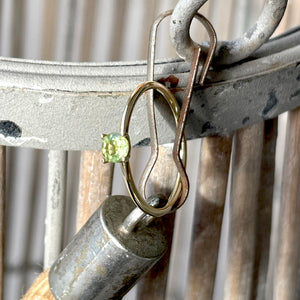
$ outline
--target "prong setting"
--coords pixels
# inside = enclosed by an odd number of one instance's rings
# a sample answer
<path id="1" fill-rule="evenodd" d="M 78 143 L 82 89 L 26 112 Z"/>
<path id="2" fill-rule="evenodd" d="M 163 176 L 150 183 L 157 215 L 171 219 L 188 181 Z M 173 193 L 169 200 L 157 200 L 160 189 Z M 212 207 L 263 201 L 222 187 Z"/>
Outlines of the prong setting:
<path id="1" fill-rule="evenodd" d="M 109 134 L 103 134 L 102 143 L 102 152 L 104 160 L 107 163 L 111 162 L 112 163 L 120 163 L 126 161 L 128 161 L 129 157 L 130 149 L 129 135 L 123 136 L 118 133 L 111 133 Z"/>

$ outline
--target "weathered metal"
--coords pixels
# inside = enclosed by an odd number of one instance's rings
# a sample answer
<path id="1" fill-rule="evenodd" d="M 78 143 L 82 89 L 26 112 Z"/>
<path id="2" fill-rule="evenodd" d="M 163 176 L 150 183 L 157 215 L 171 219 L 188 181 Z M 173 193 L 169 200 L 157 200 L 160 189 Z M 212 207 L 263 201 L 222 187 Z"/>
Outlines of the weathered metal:
<path id="1" fill-rule="evenodd" d="M 287 0 L 267 0 L 265 3 L 264 9 L 254 25 L 241 37 L 233 41 L 219 42 L 216 52 L 215 59 L 215 64 L 231 64 L 246 58 L 263 44 L 271 36 L 278 25 L 285 11 Z M 170 28 L 170 35 L 172 43 L 178 54 L 184 59 L 191 60 L 194 48 L 199 46 L 190 38 L 189 31 L 190 25 L 195 14 L 207 0 L 192 0 L 188 1 L 184 0 L 180 0 L 176 6 L 171 17 Z"/>
<path id="2" fill-rule="evenodd" d="M 54 63 L 0 58 L 0 104 L 2 108 L 0 115 L 0 142 L 5 145 L 52 149 L 76 150 L 85 149 L 101 149 L 100 134 L 104 132 L 117 131 L 122 112 L 130 93 L 140 82 L 144 81 L 146 73 L 145 62 L 98 64 Z M 299 31 L 296 31 L 265 45 L 257 53 L 271 52 L 269 55 L 255 58 L 216 72 L 210 72 L 208 76 L 209 81 L 202 90 L 195 89 L 185 132 L 188 140 L 218 133 L 223 134 L 258 122 L 264 119 L 272 118 L 285 111 L 293 109 L 300 105 L 299 80 L 300 46 L 289 47 L 289 43 L 285 44 L 280 41 L 289 39 L 291 43 L 300 36 Z M 187 74 L 189 70 L 189 64 L 176 60 L 156 64 L 156 79 L 166 83 L 180 103 L 183 97 L 183 90 L 187 83 Z M 144 118 L 146 111 L 145 107 L 139 106 L 132 125 L 132 145 L 148 144 L 148 130 Z M 174 135 L 169 122 L 171 123 L 171 116 L 165 116 L 163 112 L 157 111 L 158 134 L 160 138 L 160 144 L 172 141 Z M 281 45 L 279 49 L 275 47 L 279 52 L 272 52 L 273 47 L 278 41 Z"/>
<path id="3" fill-rule="evenodd" d="M 45 226 L 45 238 L 44 261 L 44 269 L 48 269 L 56 259 L 63 248 L 62 239 L 64 227 L 64 217 L 65 199 L 67 168 L 67 152 L 58 150 L 50 150 L 48 155 L 49 159 L 48 177 L 47 198 Z"/>
<path id="4" fill-rule="evenodd" d="M 142 274 L 146 272 L 166 251 L 167 245 L 164 233 L 163 224 L 160 219 L 155 219 L 150 225 L 146 226 L 141 221 L 134 231 L 128 234 L 124 234 L 120 229 L 126 217 L 134 210 L 135 206 L 130 197 L 122 196 L 110 196 L 100 207 L 77 234 L 68 246 L 63 251 L 58 259 L 51 268 L 49 275 L 49 281 L 52 292 L 57 299 L 100 299 L 102 300 L 116 298 L 120 298 L 129 290 Z"/>

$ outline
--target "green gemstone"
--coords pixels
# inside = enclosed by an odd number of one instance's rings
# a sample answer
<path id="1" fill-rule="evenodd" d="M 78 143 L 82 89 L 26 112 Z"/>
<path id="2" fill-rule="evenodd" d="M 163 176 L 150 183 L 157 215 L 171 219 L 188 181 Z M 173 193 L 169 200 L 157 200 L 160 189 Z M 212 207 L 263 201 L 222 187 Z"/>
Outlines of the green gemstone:
<path id="1" fill-rule="evenodd" d="M 109 162 L 116 163 L 124 161 L 128 156 L 130 148 L 129 142 L 127 138 L 123 136 L 118 133 L 111 133 L 109 134 L 104 136 L 102 142 L 102 151 L 105 162 Z"/>

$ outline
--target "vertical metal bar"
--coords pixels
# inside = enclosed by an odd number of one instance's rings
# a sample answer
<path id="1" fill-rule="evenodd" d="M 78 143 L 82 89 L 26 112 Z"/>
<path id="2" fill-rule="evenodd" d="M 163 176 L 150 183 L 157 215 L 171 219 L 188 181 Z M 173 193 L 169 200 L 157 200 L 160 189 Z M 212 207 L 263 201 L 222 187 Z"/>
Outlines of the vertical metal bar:
<path id="1" fill-rule="evenodd" d="M 288 119 L 284 161 L 283 178 L 281 192 L 278 237 L 274 262 L 273 295 L 273 300 L 282 299 L 291 300 L 297 299 L 297 286 L 298 270 L 300 255 L 300 196 L 300 108 L 289 113 Z"/>
<path id="2" fill-rule="evenodd" d="M 74 48 L 74 39 L 76 23 L 76 15 L 78 3 L 78 0 L 64 0 L 59 2 L 58 9 L 58 24 L 56 32 L 56 39 L 55 52 L 54 59 L 62 61 L 72 61 L 75 53 Z"/>
<path id="3" fill-rule="evenodd" d="M 270 232 L 272 211 L 273 182 L 274 174 L 276 129 L 268 123 L 265 126 L 265 136 L 263 140 L 264 128 L 263 124 L 248 128 L 237 132 L 235 139 L 236 143 L 232 161 L 232 174 L 230 200 L 229 239 L 228 243 L 227 264 L 227 269 L 224 287 L 224 299 L 237 299 L 241 297 L 248 299 L 255 297 L 255 299 L 264 299 L 269 257 Z M 234 17 L 231 26 L 231 35 L 235 36 L 241 34 L 247 27 L 253 14 L 249 13 L 247 7 L 247 1 L 234 1 L 233 10 Z M 250 140 L 255 140 L 255 144 L 250 148 Z M 267 133 L 268 126 L 272 127 L 271 133 Z M 278 126 L 276 121 L 273 126 Z M 267 189 L 265 183 L 269 184 Z M 262 162 L 262 168 L 259 167 Z"/>
<path id="4" fill-rule="evenodd" d="M 24 266 L 23 280 L 23 285 L 26 289 L 31 283 L 32 278 L 31 275 L 35 273 L 37 270 L 32 270 L 30 265 L 34 262 L 31 255 L 34 250 L 34 241 L 36 237 L 34 234 L 35 224 L 37 216 L 38 211 L 37 210 L 38 203 L 37 190 L 41 178 L 40 174 L 41 170 L 40 168 L 41 152 L 38 150 L 29 149 L 31 150 L 27 150 L 32 157 L 31 168 L 28 173 L 30 174 L 31 181 L 29 186 L 28 195 L 29 200 L 27 204 L 29 208 L 29 212 L 25 221 L 27 225 L 23 224 L 20 226 L 27 226 L 26 232 L 23 233 L 24 240 L 26 241 L 23 249 L 23 253 L 24 257 L 23 260 Z M 25 158 L 26 153 L 23 149 L 19 149 Z M 37 262 L 40 263 L 41 261 Z"/>
<path id="5" fill-rule="evenodd" d="M 97 0 L 84 0 L 86 6 L 84 12 L 84 33 L 82 37 L 81 44 L 81 49 L 80 60 L 83 61 L 90 61 L 92 44 L 93 32 L 94 32 L 95 22 L 97 4 Z"/>
<path id="6" fill-rule="evenodd" d="M 277 167 L 281 174 L 277 174 L 276 178 L 278 182 L 275 196 L 276 195 L 274 206 L 272 234 L 272 244 L 270 250 L 270 261 L 268 273 L 268 280 L 265 295 L 266 299 L 278 299 L 278 295 L 274 295 L 279 288 L 278 284 L 282 283 L 274 279 L 282 276 L 282 272 L 280 275 L 276 274 L 279 264 L 280 254 L 278 250 L 282 241 L 281 238 L 282 231 L 281 230 L 281 223 L 284 218 L 284 213 L 282 210 L 283 203 L 290 200 L 284 199 L 283 192 L 283 187 L 290 178 L 286 178 L 286 165 L 287 157 L 283 155 L 277 160 Z M 284 18 L 276 30 L 275 35 L 280 34 L 299 23 L 299 16 L 296 11 L 299 11 L 299 2 L 291 0 L 293 1 L 288 1 Z M 286 155 L 286 150 L 289 146 L 288 142 L 285 138 L 287 134 L 291 134 L 284 128 L 287 124 L 285 117 L 289 114 L 285 114 L 284 116 L 281 116 L 280 123 L 281 135 L 278 139 L 278 145 L 285 144 L 283 151 Z M 291 291 L 291 295 L 293 292 L 295 298 L 298 294 L 298 299 L 300 294 L 300 293 L 296 291 Z M 277 151 L 280 153 L 283 150 L 279 148 Z M 287 282 L 293 278 L 286 278 Z M 281 263 L 286 258 L 282 257 Z M 290 287 L 284 286 L 283 290 Z M 298 268 L 300 268 L 300 264 L 298 264 Z M 298 283 L 300 279 L 298 275 Z M 300 285 L 298 284 L 298 291 Z M 282 255 L 286 257 L 284 253 Z"/>
<path id="7" fill-rule="evenodd" d="M 111 194 L 112 186 L 112 180 L 114 168 L 114 164 L 106 163 L 105 165 L 102 161 L 102 155 L 101 151 L 82 151 L 81 154 L 80 177 L 79 194 L 77 205 L 77 215 L 76 230 L 78 231 L 85 223 L 88 219 L 93 213 L 100 205 L 105 199 L 105 198 Z"/>
<path id="8" fill-rule="evenodd" d="M 45 269 L 49 268 L 62 249 L 63 234 L 65 198 L 66 194 L 67 158 L 67 151 L 49 150 L 49 170 L 48 185 L 47 208 L 46 224 L 45 243 L 44 266 Z M 78 1 L 66 0 L 60 3 L 61 14 L 60 17 L 61 24 L 57 29 L 57 44 L 55 48 L 55 59 L 66 61 L 74 60 L 76 55 L 78 52 L 74 43 L 76 39 L 75 28 L 76 30 L 76 14 L 78 5 Z"/>
<path id="9" fill-rule="evenodd" d="M 6 179 L 6 147 L 0 146 L 0 300 L 4 299 L 3 298 L 4 278 L 4 255 L 5 243 L 4 245 L 5 239 L 5 203 L 6 195 L 5 191 Z"/>
<path id="10" fill-rule="evenodd" d="M 78 231 L 85 223 L 88 219 L 104 200 L 107 196 L 111 194 L 112 186 L 112 180 L 114 169 L 114 164 L 104 164 L 102 161 L 102 155 L 101 151 L 82 151 L 81 154 L 80 175 L 79 192 L 77 207 L 76 230 Z M 81 40 L 80 56 L 82 60 L 90 61 L 93 32 L 93 27 L 95 19 L 96 4 L 96 0 L 90 0 L 88 1 L 84 1 L 84 16 Z"/>
<path id="11" fill-rule="evenodd" d="M 1 55 L 4 55 L 14 57 L 22 57 L 23 48 L 24 8 L 26 1 L 18 1 L 3 1 L 1 13 L 3 18 L 2 23 L 2 28 Z M 14 209 L 16 208 L 14 196 L 16 196 L 17 191 L 11 189 L 10 198 L 8 203 L 8 207 L 5 218 L 8 223 L 6 227 L 5 247 L 7 251 L 7 254 L 5 258 L 5 263 L 10 265 L 24 262 L 24 257 L 18 249 L 22 249 L 26 244 L 26 239 L 23 239 L 22 233 L 26 236 L 27 233 L 26 218 L 29 214 L 27 210 L 23 211 L 24 218 L 22 223 L 22 216 Z M 11 274 L 6 273 L 4 277 L 1 281 L 2 287 L 1 294 L 5 297 L 18 297 L 20 293 L 20 289 L 23 283 L 22 280 L 23 275 L 18 272 L 18 271 Z M 11 165 L 16 165 L 17 153 L 18 152 L 10 150 Z M 21 224 L 18 225 L 15 221 L 17 218 Z M 1 178 L 5 176 L 1 171 Z M 13 178 L 14 182 L 18 182 L 16 178 Z M 9 289 L 8 286 L 13 287 L 13 289 Z M 9 214 L 13 218 L 9 219 Z M 26 196 L 23 200 L 27 201 Z M 6 148 L 2 148 L 4 152 Z M 14 172 L 10 172 L 11 176 Z M 15 244 L 19 244 L 20 248 Z M 1 252 L 5 250 L 2 248 Z M 23 227 L 18 227 L 20 225 Z"/>
<path id="12" fill-rule="evenodd" d="M 49 268 L 61 250 L 62 244 L 62 233 L 63 228 L 60 227 L 62 224 L 63 212 L 58 210 L 63 208 L 65 199 L 63 197 L 63 203 L 59 202 L 61 198 L 58 200 L 54 197 L 61 197 L 55 189 L 55 183 L 58 188 L 61 183 L 53 180 L 60 180 L 55 178 L 55 170 L 53 170 L 53 164 L 59 163 L 59 158 L 61 158 L 64 164 L 66 159 L 58 152 L 53 152 L 49 151 L 48 156 L 48 176 L 47 197 L 46 212 L 44 250 L 44 269 Z M 55 29 L 55 15 L 57 11 L 57 0 L 45 2 L 43 15 L 44 19 L 42 54 L 42 58 L 48 60 L 53 59 L 54 45 L 55 37 L 54 39 Z M 65 166 L 58 166 L 60 169 L 56 171 L 60 173 Z M 63 178 L 63 191 L 65 188 L 65 178 Z M 58 233 L 55 228 L 60 226 Z M 51 205 L 53 201 L 56 205 Z M 54 234 L 54 240 L 51 239 Z M 50 176 L 50 168 L 52 169 L 51 172 Z M 57 175 L 61 177 L 61 174 Z"/>
<path id="13" fill-rule="evenodd" d="M 67 152 L 63 151 L 55 150 L 51 150 L 49 153 L 48 180 L 47 203 L 45 238 L 44 266 L 44 270 L 50 267 L 55 260 L 62 249 L 62 242 L 64 223 L 65 188 L 66 182 L 66 178 Z"/>
<path id="14" fill-rule="evenodd" d="M 198 187 L 196 193 L 191 249 L 189 265 L 189 274 L 187 284 L 186 299 L 212 299 L 213 297 L 216 277 L 219 248 L 222 226 L 223 216 L 226 194 L 232 143 L 232 137 L 220 137 L 216 136 L 203 139 L 200 155 L 200 161 L 198 179 Z M 206 8 L 210 20 L 214 25 L 221 39 L 227 39 L 230 35 L 230 23 L 221 21 L 220 16 L 224 14 L 231 15 L 232 4 L 233 0 L 226 3 L 219 1 L 214 1 L 208 2 Z"/>
<path id="15" fill-rule="evenodd" d="M 190 300 L 197 299 L 212 299 L 214 290 L 214 285 L 216 273 L 220 238 L 223 215 L 226 193 L 230 159 L 231 153 L 232 137 L 210 137 L 204 139 L 202 144 L 198 180 L 198 186 L 196 194 L 192 242 L 190 258 L 190 264 L 186 298 Z"/>
<path id="16" fill-rule="evenodd" d="M 56 19 L 58 3 L 58 0 L 46 0 L 44 5 L 43 20 L 43 31 L 42 52 L 42 59 L 49 60 L 53 59 L 54 47 L 55 39 L 54 37 L 56 29 Z"/>
<path id="17" fill-rule="evenodd" d="M 14 7 L 13 20 L 12 37 L 13 35 L 12 56 L 15 57 L 22 58 L 23 56 L 23 33 L 24 13 L 25 1 L 22 1 L 14 0 Z"/>
<path id="18" fill-rule="evenodd" d="M 48 176 L 47 199 L 46 211 L 45 230 L 44 266 L 44 269 L 48 269 L 62 250 L 64 219 L 65 193 L 66 183 L 67 159 L 67 152 L 55 150 L 50 150 L 48 156 Z M 58 2 L 55 0 L 54 2 L 50 1 L 46 1 L 44 11 L 44 16 L 47 16 L 44 23 L 45 27 L 44 27 L 43 56 L 44 59 L 53 59 L 54 43 L 55 39 L 54 37 L 55 19 L 54 17 L 57 12 Z"/>
<path id="19" fill-rule="evenodd" d="M 275 155 L 277 135 L 278 118 L 265 121 L 264 135 L 262 155 L 261 171 L 260 180 L 260 185 L 258 195 L 256 218 L 256 232 L 255 253 L 252 294 L 253 299 L 260 300 L 264 300 L 266 293 L 267 276 L 269 263 L 270 253 L 271 230 L 272 220 L 273 194 L 275 167 Z"/>
<path id="20" fill-rule="evenodd" d="M 113 4 L 115 8 L 114 10 L 114 14 L 112 18 L 112 36 L 110 39 L 110 55 L 109 53 L 110 58 L 109 59 L 113 61 L 123 59 L 122 55 L 123 53 L 122 44 L 125 39 L 123 32 L 125 24 L 125 17 L 126 9 L 128 5 L 128 1 L 120 1 L 112 0 Z"/>
<path id="21" fill-rule="evenodd" d="M 173 234 L 173 230 L 175 218 L 175 213 L 163 217 L 167 229 L 168 241 L 169 245 L 168 252 L 163 257 L 139 282 L 137 294 L 137 299 L 150 300 L 150 299 L 163 300 L 165 298 L 169 268 L 169 264 Z M 177 170 L 173 161 L 172 160 L 172 150 L 166 146 L 160 146 L 159 151 L 160 155 L 149 179 L 149 185 L 151 189 L 148 194 L 155 194 L 159 193 L 164 194 L 168 194 L 172 191 L 175 179 L 177 175 Z"/>
<path id="22" fill-rule="evenodd" d="M 248 128 L 239 130 L 235 136 L 233 151 L 232 166 L 232 172 L 230 198 L 230 213 L 229 234 L 227 264 L 224 292 L 224 299 L 251 299 L 252 289 L 252 282 L 255 252 L 255 225 L 257 204 L 257 200 L 259 189 L 260 171 L 262 154 L 263 136 L 263 122 Z"/>

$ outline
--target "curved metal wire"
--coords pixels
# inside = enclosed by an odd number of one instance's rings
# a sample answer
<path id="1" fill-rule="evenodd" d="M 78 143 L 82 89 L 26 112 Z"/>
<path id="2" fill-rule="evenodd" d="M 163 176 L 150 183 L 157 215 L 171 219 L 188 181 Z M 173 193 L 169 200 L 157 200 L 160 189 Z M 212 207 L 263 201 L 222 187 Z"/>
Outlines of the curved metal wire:
<path id="1" fill-rule="evenodd" d="M 193 59 L 190 72 L 188 84 L 185 90 L 185 93 L 183 103 L 181 107 L 180 115 L 175 137 L 174 145 L 173 150 L 173 158 L 181 178 L 181 182 L 183 187 L 183 191 L 180 199 L 177 205 L 177 209 L 184 203 L 188 195 L 189 187 L 189 183 L 187 174 L 184 166 L 181 160 L 180 156 L 181 142 L 183 138 L 184 134 L 184 130 L 189 112 L 190 104 L 197 75 L 198 68 L 200 63 L 200 59 L 204 56 L 204 62 L 200 74 L 199 84 L 202 86 L 204 85 L 204 81 L 207 75 L 208 70 L 214 56 L 215 51 L 217 43 L 217 38 L 216 33 L 211 23 L 203 16 L 197 13 L 196 16 L 199 21 L 203 24 L 208 33 L 210 40 L 210 46 L 208 51 L 208 55 L 206 56 L 201 53 L 201 47 L 195 48 L 193 55 Z M 188 192 L 185 195 L 184 192 Z"/>
<path id="2" fill-rule="evenodd" d="M 247 57 L 262 45 L 272 34 L 278 25 L 285 11 L 287 0 L 266 0 L 263 10 L 256 22 L 243 36 L 235 40 L 219 42 L 217 48 L 214 62 L 217 64 L 231 64 Z M 198 46 L 191 38 L 189 34 L 190 25 L 195 14 L 203 5 L 208 0 L 179 0 L 171 17 L 170 26 L 170 34 L 172 43 L 178 54 L 178 55 L 186 60 L 192 60 L 193 51 Z M 204 43 L 202 46 L 208 47 Z"/>
<path id="3" fill-rule="evenodd" d="M 146 197 L 146 185 L 150 175 L 157 160 L 159 152 L 158 138 L 157 133 L 157 129 L 155 117 L 154 101 L 153 96 L 153 91 L 152 89 L 148 91 L 147 98 L 147 109 L 150 137 L 151 154 L 149 159 L 144 170 L 139 183 L 139 188 L 145 199 Z M 158 27 L 162 20 L 166 17 L 172 14 L 173 10 L 169 10 L 162 13 L 156 18 L 151 27 L 149 39 L 149 43 L 147 65 L 147 81 L 154 81 L 154 68 L 155 56 L 156 38 Z"/>

